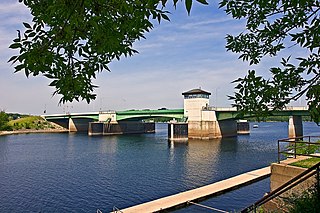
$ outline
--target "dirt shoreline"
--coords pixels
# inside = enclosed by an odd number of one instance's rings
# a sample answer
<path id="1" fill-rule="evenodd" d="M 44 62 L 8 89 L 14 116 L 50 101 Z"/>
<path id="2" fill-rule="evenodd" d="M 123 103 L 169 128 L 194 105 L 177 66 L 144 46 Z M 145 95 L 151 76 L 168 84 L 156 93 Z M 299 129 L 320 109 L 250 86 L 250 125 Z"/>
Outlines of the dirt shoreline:
<path id="1" fill-rule="evenodd" d="M 21 134 L 38 133 L 66 133 L 70 132 L 66 129 L 45 129 L 37 130 L 33 129 L 29 129 L 27 130 L 22 130 L 6 131 L 0 131 L 0 136 L 9 135 L 17 134 Z"/>

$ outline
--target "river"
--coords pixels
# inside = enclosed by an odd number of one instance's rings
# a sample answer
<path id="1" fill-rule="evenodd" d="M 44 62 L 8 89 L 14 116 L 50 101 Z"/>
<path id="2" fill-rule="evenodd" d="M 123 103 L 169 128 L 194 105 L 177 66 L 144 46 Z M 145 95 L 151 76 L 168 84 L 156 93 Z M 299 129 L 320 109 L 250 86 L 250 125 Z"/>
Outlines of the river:
<path id="1" fill-rule="evenodd" d="M 234 138 L 211 140 L 190 140 L 186 143 L 176 142 L 171 144 L 167 140 L 167 126 L 163 124 L 156 124 L 156 134 L 127 135 L 100 137 L 89 137 L 85 134 L 27 134 L 0 136 L 0 212 L 94 212 L 98 209 L 104 212 L 110 212 L 114 206 L 123 208 L 208 184 L 255 169 L 267 166 L 277 160 L 277 140 L 287 137 L 288 122 L 273 122 L 271 123 L 259 123 L 259 128 L 251 128 L 251 134 Z M 269 190 L 269 179 L 262 181 L 229 193 L 204 201 L 203 204 L 230 211 L 240 209 L 260 198 L 263 194 Z M 314 123 L 304 122 L 304 135 L 320 135 L 319 128 Z M 209 212 L 195 206 L 179 210 L 176 212 Z"/>

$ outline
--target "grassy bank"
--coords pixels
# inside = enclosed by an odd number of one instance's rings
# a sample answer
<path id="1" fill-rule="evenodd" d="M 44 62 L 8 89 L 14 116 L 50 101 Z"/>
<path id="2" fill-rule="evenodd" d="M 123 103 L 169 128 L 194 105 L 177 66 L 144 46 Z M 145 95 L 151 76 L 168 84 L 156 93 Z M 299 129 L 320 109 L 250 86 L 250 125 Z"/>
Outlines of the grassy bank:
<path id="1" fill-rule="evenodd" d="M 8 124 L 12 129 L 13 130 L 36 130 L 55 129 L 60 129 L 62 128 L 52 123 L 47 121 L 41 117 L 39 116 L 27 116 L 25 117 L 24 117 L 9 121 Z"/>

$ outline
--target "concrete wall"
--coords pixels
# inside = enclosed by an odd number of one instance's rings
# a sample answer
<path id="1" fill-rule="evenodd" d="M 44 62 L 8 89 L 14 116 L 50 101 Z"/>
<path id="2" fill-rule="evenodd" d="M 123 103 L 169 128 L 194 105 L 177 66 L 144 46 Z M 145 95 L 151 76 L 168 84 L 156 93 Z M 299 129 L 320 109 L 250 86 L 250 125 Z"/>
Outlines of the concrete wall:
<path id="1" fill-rule="evenodd" d="M 222 121 L 188 121 L 188 138 L 199 139 L 209 139 L 227 137 L 232 137 L 237 136 L 237 124 L 235 120 L 226 120 Z"/>
<path id="2" fill-rule="evenodd" d="M 290 180 L 306 170 L 307 169 L 303 168 L 292 166 L 286 164 L 282 164 L 274 163 L 271 166 L 270 188 L 271 192 L 277 188 Z M 289 195 L 293 193 L 295 193 L 303 191 L 314 185 L 316 180 L 314 176 L 308 179 L 302 183 L 290 190 L 285 194 Z"/>
<path id="3" fill-rule="evenodd" d="M 209 99 L 203 98 L 195 98 L 191 99 L 184 99 L 184 116 L 189 118 L 188 119 L 188 120 L 197 121 L 201 121 L 202 112 L 202 108 L 208 105 L 209 105 Z"/>
<path id="4" fill-rule="evenodd" d="M 102 112 L 100 113 L 99 114 L 99 121 L 103 122 L 109 120 L 112 122 L 116 122 L 116 113 L 114 112 Z"/>

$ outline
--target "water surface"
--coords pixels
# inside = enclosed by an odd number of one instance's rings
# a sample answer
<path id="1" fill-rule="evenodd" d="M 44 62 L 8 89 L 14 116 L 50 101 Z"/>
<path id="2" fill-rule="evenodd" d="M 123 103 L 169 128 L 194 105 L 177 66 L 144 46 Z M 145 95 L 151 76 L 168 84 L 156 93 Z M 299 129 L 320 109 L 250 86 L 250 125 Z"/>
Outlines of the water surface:
<path id="1" fill-rule="evenodd" d="M 287 123 L 259 123 L 259 128 L 251 130 L 251 135 L 219 140 L 191 140 L 187 143 L 167 143 L 167 126 L 162 124 L 157 125 L 157 133 L 125 136 L 89 137 L 85 134 L 28 134 L 4 136 L 0 137 L 0 212 L 96 212 L 97 207 L 104 212 L 110 212 L 114 206 L 123 208 L 208 184 L 255 169 L 261 168 L 277 160 L 277 139 L 287 137 Z M 256 184 L 203 202 L 228 210 L 239 209 L 256 200 L 267 191 L 270 183 L 266 180 Z M 319 129 L 314 123 L 304 123 L 304 130 L 305 134 L 317 135 Z M 178 211 L 202 211 L 192 207 Z"/>

